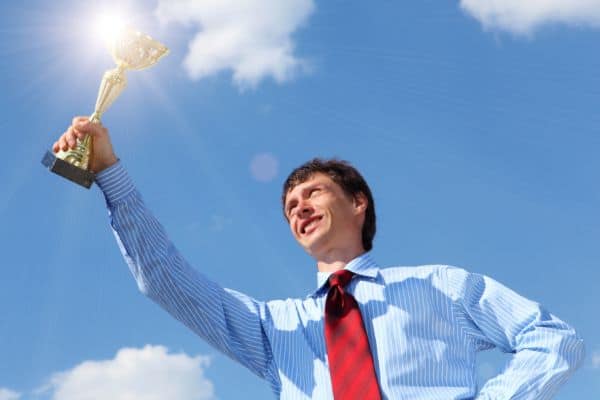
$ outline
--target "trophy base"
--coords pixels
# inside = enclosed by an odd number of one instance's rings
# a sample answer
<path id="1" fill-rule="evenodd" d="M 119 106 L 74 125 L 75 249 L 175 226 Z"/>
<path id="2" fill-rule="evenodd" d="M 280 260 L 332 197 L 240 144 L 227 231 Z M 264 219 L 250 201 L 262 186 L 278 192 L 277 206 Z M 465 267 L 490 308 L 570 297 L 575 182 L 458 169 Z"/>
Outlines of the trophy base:
<path id="1" fill-rule="evenodd" d="M 56 157 L 51 151 L 47 151 L 44 156 L 41 162 L 45 166 L 51 171 L 86 188 L 90 188 L 94 181 L 95 176 L 92 172 L 82 169 Z"/>

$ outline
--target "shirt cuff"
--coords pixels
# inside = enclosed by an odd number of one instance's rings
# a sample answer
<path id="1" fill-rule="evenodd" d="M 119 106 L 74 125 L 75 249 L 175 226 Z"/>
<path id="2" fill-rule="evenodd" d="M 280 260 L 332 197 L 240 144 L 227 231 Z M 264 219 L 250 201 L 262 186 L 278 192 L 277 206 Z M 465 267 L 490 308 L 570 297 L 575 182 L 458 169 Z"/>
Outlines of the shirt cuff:
<path id="1" fill-rule="evenodd" d="M 120 161 L 116 161 L 118 162 L 96 174 L 95 182 L 104 194 L 107 202 L 113 204 L 125 198 L 136 189 L 127 172 Z"/>

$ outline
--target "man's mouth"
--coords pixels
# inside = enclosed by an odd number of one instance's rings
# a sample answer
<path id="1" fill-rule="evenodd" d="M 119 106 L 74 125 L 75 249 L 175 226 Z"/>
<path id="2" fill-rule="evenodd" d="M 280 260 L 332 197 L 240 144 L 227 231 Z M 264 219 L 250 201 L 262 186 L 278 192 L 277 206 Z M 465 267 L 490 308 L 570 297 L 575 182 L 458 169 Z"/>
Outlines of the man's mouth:
<path id="1" fill-rule="evenodd" d="M 319 217 L 314 217 L 305 222 L 301 225 L 300 233 L 303 235 L 309 234 L 313 232 L 322 218 L 322 216 L 317 216 Z"/>

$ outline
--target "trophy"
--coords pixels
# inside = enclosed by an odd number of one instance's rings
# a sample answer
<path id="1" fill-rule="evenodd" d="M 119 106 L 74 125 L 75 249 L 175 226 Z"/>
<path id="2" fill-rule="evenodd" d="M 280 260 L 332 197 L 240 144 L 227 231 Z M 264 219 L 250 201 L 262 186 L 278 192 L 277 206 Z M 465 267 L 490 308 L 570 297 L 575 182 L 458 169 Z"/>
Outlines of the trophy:
<path id="1" fill-rule="evenodd" d="M 117 67 L 104 73 L 100 86 L 94 111 L 90 118 L 91 123 L 99 123 L 102 115 L 120 94 L 126 86 L 126 69 L 139 70 L 152 66 L 168 53 L 168 48 L 149 36 L 129 28 L 125 28 L 109 42 L 109 48 Z M 47 151 L 42 160 L 42 164 L 46 166 L 51 171 L 84 187 L 89 188 L 94 180 L 94 172 L 89 169 L 89 162 L 93 149 L 93 138 L 89 135 L 77 140 L 76 148 L 66 151 L 59 151 L 56 155 L 51 151 Z"/>

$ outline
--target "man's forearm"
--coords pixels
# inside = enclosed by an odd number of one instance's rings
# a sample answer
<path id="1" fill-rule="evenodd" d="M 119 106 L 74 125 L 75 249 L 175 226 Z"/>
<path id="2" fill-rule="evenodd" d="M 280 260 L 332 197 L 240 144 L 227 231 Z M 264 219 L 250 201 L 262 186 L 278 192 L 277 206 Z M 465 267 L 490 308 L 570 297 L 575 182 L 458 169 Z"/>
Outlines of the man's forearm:
<path id="1" fill-rule="evenodd" d="M 459 305 L 456 309 L 465 333 L 478 342 L 497 347 L 504 352 L 514 354 L 512 360 L 501 374 L 489 380 L 482 388 L 477 399 L 551 399 L 558 389 L 581 364 L 584 354 L 583 341 L 578 336 L 572 327 L 545 310 L 540 304 L 525 298 L 491 278 L 477 274 L 472 274 L 458 268 L 449 268 L 447 272 L 453 295 Z"/>
<path id="2" fill-rule="evenodd" d="M 583 342 L 568 325 L 553 317 L 534 326 L 518 338 L 518 346 L 514 355 L 504 371 L 499 375 L 489 380 L 482 388 L 477 398 L 479 400 L 513 399 L 513 398 L 537 400 L 551 399 L 565 382 L 580 365 L 584 356 L 584 349 Z"/>

